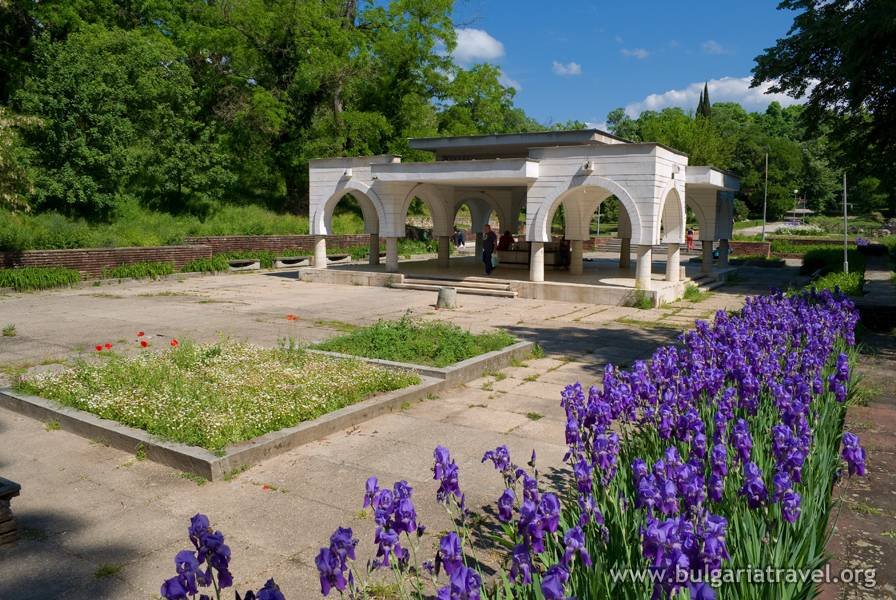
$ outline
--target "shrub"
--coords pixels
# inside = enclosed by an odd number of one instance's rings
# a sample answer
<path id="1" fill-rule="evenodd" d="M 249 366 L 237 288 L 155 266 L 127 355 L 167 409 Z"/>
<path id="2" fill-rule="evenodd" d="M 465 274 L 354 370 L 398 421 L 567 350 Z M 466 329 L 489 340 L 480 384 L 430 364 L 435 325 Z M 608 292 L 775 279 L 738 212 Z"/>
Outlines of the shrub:
<path id="1" fill-rule="evenodd" d="M 821 290 L 839 291 L 848 296 L 855 297 L 863 295 L 864 276 L 863 272 L 853 271 L 846 273 L 839 271 L 829 273 L 817 279 L 805 287 Z"/>
<path id="2" fill-rule="evenodd" d="M 10 269 L 0 269 L 0 288 L 7 287 L 15 289 L 16 291 L 37 290 L 75 285 L 81 280 L 80 273 L 71 269 L 59 267 L 25 267 Z"/>
<path id="3" fill-rule="evenodd" d="M 210 258 L 201 258 L 190 261 L 181 268 L 181 272 L 220 272 L 227 271 L 229 267 L 227 259 L 221 255 L 216 255 Z"/>
<path id="4" fill-rule="evenodd" d="M 102 269 L 101 278 L 122 279 L 128 278 L 139 279 L 149 278 L 154 279 L 174 273 L 174 265 L 170 262 L 136 262 Z"/>
<path id="5" fill-rule="evenodd" d="M 319 349 L 372 358 L 442 367 L 506 347 L 516 341 L 514 337 L 503 331 L 474 334 L 451 323 L 441 321 L 423 322 L 406 316 L 397 321 L 379 321 L 375 324 L 323 342 L 315 346 Z"/>
<path id="6" fill-rule="evenodd" d="M 821 247 L 823 248 L 812 248 L 804 254 L 801 270 L 802 274 L 811 274 L 820 269 L 823 273 L 842 270 L 843 262 L 843 248 Z M 850 269 L 859 272 L 864 272 L 866 261 L 865 257 L 855 249 L 850 249 L 847 253 Z"/>

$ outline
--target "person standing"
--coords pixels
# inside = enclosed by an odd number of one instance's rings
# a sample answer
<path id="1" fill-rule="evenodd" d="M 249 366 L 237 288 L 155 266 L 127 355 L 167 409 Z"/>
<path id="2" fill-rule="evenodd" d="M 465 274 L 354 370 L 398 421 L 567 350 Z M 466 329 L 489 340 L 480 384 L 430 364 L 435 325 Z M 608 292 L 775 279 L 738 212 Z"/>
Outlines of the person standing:
<path id="1" fill-rule="evenodd" d="M 494 268 L 493 263 L 493 254 L 495 251 L 497 243 L 497 236 L 492 230 L 489 224 L 485 224 L 483 231 L 483 248 L 482 259 L 484 263 L 486 275 L 490 275 Z"/>
<path id="2" fill-rule="evenodd" d="M 694 247 L 694 233 L 693 229 L 689 228 L 686 231 L 686 246 L 688 251 L 693 251 Z"/>

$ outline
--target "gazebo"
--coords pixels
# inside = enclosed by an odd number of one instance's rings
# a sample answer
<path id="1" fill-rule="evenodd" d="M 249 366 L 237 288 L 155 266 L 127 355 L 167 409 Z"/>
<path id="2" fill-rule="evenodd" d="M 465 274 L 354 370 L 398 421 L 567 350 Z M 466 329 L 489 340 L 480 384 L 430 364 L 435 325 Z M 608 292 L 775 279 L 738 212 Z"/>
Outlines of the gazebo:
<path id="1" fill-rule="evenodd" d="M 545 257 L 551 266 L 551 224 L 558 207 L 563 206 L 569 277 L 583 276 L 583 247 L 590 237 L 591 219 L 601 203 L 614 196 L 619 202 L 620 268 L 628 270 L 633 250 L 636 270 L 629 287 L 649 292 L 663 290 L 661 301 L 682 293 L 680 246 L 684 243 L 686 207 L 696 215 L 703 248 L 702 272 L 709 275 L 713 264 L 713 244 L 718 241 L 720 265 L 727 266 L 728 244 L 733 229 L 733 195 L 740 183 L 733 174 L 708 166 L 689 166 L 686 154 L 656 143 L 633 143 L 597 129 L 410 139 L 411 148 L 434 153 L 434 162 L 404 162 L 396 155 L 318 159 L 310 161 L 310 232 L 316 236 L 314 268 L 326 269 L 326 237 L 330 232 L 335 205 L 348 194 L 356 199 L 362 209 L 366 233 L 370 235 L 370 266 L 379 268 L 379 242 L 385 237 L 385 273 L 399 273 L 398 239 L 404 236 L 408 208 L 415 197 L 426 205 L 433 221 L 433 234 L 438 240 L 438 266 L 450 272 L 450 239 L 458 209 L 468 205 L 476 232 L 495 215 L 502 231 L 519 232 L 523 226 L 520 215 L 524 212 L 528 275 L 519 278 L 536 284 L 545 282 Z M 666 250 L 665 286 L 651 279 L 653 254 L 655 248 Z"/>

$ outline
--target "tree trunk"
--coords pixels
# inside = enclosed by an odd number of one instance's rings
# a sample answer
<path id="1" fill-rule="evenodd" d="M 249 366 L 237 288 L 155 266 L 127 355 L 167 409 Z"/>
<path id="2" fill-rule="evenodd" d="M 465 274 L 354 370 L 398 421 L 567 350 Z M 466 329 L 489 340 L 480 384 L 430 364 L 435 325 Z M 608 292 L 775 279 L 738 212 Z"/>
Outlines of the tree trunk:
<path id="1" fill-rule="evenodd" d="M 288 211 L 300 216 L 308 216 L 309 210 L 309 202 L 306 178 L 295 172 L 286 172 L 284 176 L 286 191 Z"/>

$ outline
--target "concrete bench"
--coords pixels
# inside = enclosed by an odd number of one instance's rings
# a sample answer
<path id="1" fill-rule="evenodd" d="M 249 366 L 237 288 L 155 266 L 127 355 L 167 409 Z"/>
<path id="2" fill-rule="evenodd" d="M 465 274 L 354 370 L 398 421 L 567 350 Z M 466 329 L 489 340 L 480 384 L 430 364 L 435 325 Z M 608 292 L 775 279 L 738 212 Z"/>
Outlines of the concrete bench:
<path id="1" fill-rule="evenodd" d="M 238 271 L 257 270 L 261 268 L 259 259 L 230 259 L 228 261 L 229 271 Z"/>
<path id="2" fill-rule="evenodd" d="M 343 261 L 347 262 L 351 260 L 350 255 L 346 254 L 336 254 L 327 256 L 328 262 L 338 262 Z"/>
<path id="3" fill-rule="evenodd" d="M 21 486 L 17 483 L 0 477 L 0 548 L 13 544 L 17 541 L 19 537 L 16 523 L 11 510 L 11 499 L 19 495 Z"/>
<path id="4" fill-rule="evenodd" d="M 274 268 L 286 268 L 304 266 L 309 265 L 310 256 L 286 256 L 282 257 L 274 257 Z"/>

